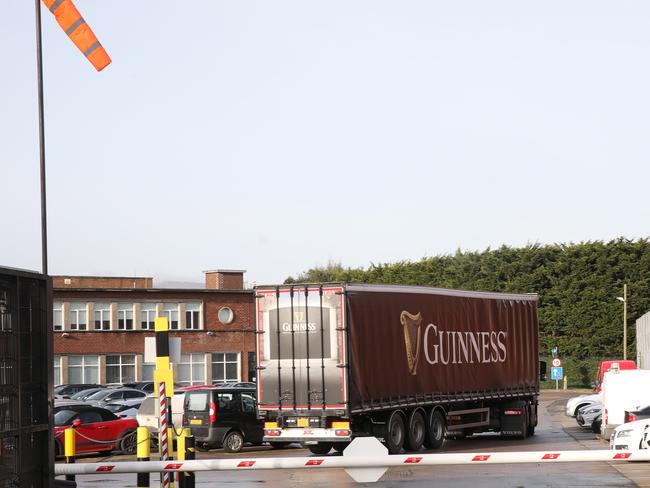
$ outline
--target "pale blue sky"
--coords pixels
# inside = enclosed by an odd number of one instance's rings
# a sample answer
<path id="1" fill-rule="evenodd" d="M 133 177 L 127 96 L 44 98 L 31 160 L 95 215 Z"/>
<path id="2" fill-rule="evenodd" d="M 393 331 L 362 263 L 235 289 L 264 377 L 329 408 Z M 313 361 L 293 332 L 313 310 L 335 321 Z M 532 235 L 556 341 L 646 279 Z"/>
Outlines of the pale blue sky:
<path id="1" fill-rule="evenodd" d="M 48 11 L 43 12 L 50 266 L 51 274 L 149 275 L 161 280 L 202 281 L 202 270 L 217 268 L 248 269 L 246 280 L 270 284 L 331 259 L 353 267 L 493 246 L 649 236 L 650 72 L 650 2 L 630 1 L 247 1 L 75 0 L 113 59 L 113 64 L 97 74 L 67 38 Z M 4 0 L 0 45 L 0 146 L 2 230 L 0 265 L 40 269 L 40 232 L 33 1 Z"/>

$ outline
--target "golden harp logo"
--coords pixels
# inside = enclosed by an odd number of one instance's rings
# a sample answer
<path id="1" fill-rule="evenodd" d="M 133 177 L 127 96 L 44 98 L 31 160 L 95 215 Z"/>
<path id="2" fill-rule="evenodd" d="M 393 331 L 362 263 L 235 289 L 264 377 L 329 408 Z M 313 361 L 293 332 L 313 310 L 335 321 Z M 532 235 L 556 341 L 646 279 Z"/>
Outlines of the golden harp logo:
<path id="1" fill-rule="evenodd" d="M 411 375 L 416 375 L 417 365 L 419 357 L 421 334 L 421 320 L 422 322 L 421 312 L 414 315 L 406 311 L 402 311 L 400 317 L 400 321 L 403 327 L 404 338 L 408 365 Z"/>

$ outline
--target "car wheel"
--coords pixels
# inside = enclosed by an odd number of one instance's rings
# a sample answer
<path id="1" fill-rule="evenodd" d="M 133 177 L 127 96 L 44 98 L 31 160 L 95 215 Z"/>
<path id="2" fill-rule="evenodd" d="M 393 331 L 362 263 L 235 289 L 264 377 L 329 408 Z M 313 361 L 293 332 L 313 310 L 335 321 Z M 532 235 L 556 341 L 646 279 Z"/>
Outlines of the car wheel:
<path id="1" fill-rule="evenodd" d="M 307 446 L 310 452 L 317 455 L 324 455 L 329 453 L 333 446 L 333 443 L 327 442 L 318 442 L 320 443 L 309 445 Z"/>
<path id="2" fill-rule="evenodd" d="M 429 424 L 427 430 L 427 435 L 425 439 L 425 447 L 433 449 L 438 449 L 443 445 L 446 434 L 446 421 L 443 412 L 437 408 L 436 410 L 432 411 L 429 420 Z"/>
<path id="3" fill-rule="evenodd" d="M 119 450 L 124 454 L 135 454 L 137 449 L 137 435 L 135 430 L 129 430 L 124 433 L 120 439 L 119 444 Z"/>
<path id="4" fill-rule="evenodd" d="M 390 417 L 387 426 L 386 434 L 384 442 L 390 454 L 399 454 L 402 450 L 405 439 L 405 427 L 403 418 L 399 413 L 393 412 Z"/>
<path id="5" fill-rule="evenodd" d="M 233 453 L 240 452 L 244 444 L 244 439 L 242 434 L 238 431 L 230 431 L 224 439 L 223 444 L 223 448 L 225 452 Z"/>

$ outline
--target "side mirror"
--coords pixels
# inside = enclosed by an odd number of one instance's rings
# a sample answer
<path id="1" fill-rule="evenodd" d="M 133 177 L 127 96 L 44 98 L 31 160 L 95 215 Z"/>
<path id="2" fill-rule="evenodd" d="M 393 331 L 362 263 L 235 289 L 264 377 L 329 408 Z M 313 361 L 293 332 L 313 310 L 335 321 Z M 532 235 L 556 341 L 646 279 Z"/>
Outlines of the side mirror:
<path id="1" fill-rule="evenodd" d="M 72 424 L 73 427 L 76 428 L 80 426 L 82 424 L 80 419 L 78 418 L 74 420 Z"/>

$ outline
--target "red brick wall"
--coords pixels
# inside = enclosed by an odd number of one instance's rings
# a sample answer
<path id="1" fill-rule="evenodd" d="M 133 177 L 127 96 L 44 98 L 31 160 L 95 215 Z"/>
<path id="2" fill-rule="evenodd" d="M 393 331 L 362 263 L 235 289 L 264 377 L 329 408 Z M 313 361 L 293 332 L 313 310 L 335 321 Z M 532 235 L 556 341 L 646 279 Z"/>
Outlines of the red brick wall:
<path id="1" fill-rule="evenodd" d="M 242 352 L 241 363 L 242 380 L 248 379 L 248 352 L 255 352 L 254 295 L 252 291 L 243 291 L 238 293 L 214 291 L 206 292 L 202 291 L 154 290 L 148 292 L 135 290 L 113 291 L 77 290 L 73 291 L 54 289 L 54 300 L 65 301 L 131 301 L 135 302 L 148 301 L 202 301 L 204 330 L 194 331 L 170 331 L 170 336 L 182 337 L 182 352 Z M 59 331 L 54 333 L 54 353 L 58 355 L 79 354 L 119 354 L 123 353 L 144 354 L 144 336 L 153 336 L 154 332 L 135 330 L 126 332 L 120 331 L 87 332 L 68 331 L 68 337 L 63 337 Z M 232 309 L 235 317 L 233 322 L 227 325 L 221 324 L 217 318 L 218 310 L 224 306 Z M 135 326 L 139 327 L 139 317 L 134 317 Z M 215 335 L 208 335 L 207 331 L 212 331 Z M 92 322 L 89 316 L 89 327 Z"/>
<path id="2" fill-rule="evenodd" d="M 53 288 L 122 288 L 126 289 L 141 288 L 152 288 L 153 284 L 153 278 L 147 277 L 106 277 L 84 276 L 53 276 Z"/>
<path id="3" fill-rule="evenodd" d="M 205 284 L 207 289 L 236 290 L 241 290 L 244 288 L 243 279 L 243 272 L 229 272 L 211 271 L 205 273 Z"/>

